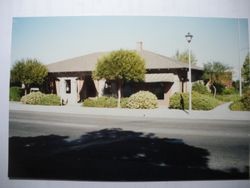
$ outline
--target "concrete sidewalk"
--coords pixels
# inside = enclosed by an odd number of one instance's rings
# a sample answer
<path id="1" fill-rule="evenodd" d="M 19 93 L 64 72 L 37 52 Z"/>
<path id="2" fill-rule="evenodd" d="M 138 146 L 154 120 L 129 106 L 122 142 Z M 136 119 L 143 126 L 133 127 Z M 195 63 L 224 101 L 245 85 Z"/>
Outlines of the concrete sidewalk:
<path id="1" fill-rule="evenodd" d="M 75 105 L 57 106 L 52 106 L 30 105 L 26 105 L 19 102 L 9 102 L 9 110 L 16 110 L 40 112 L 62 113 L 71 114 L 97 115 L 100 116 L 111 116 L 134 117 L 157 118 L 164 118 L 169 119 L 167 118 L 182 119 L 210 119 L 233 120 L 246 120 L 250 121 L 250 112 L 230 111 L 229 107 L 230 103 L 226 103 L 221 105 L 214 109 L 209 111 L 201 111 L 193 110 L 191 114 L 188 113 L 188 111 L 170 109 L 162 107 L 155 109 L 129 109 L 107 108 L 103 108 L 83 107 L 79 104 Z"/>

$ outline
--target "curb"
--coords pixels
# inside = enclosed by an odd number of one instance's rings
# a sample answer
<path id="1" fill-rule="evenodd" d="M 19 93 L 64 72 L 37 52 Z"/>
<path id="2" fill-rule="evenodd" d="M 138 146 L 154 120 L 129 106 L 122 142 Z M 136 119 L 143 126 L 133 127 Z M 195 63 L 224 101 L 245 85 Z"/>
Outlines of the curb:
<path id="1" fill-rule="evenodd" d="M 194 119 L 215 120 L 213 119 L 220 120 L 241 120 L 250 121 L 250 112 L 238 112 L 227 110 L 223 110 L 218 107 L 216 109 L 208 111 L 199 111 L 193 110 L 190 115 L 187 111 L 177 110 L 165 108 L 149 109 L 128 109 L 106 108 L 83 107 L 79 106 L 51 106 L 31 105 L 27 105 L 16 102 L 9 102 L 9 111 L 25 111 L 55 113 L 74 114 L 78 114 L 96 116 L 129 117 L 151 118 L 168 119 Z"/>

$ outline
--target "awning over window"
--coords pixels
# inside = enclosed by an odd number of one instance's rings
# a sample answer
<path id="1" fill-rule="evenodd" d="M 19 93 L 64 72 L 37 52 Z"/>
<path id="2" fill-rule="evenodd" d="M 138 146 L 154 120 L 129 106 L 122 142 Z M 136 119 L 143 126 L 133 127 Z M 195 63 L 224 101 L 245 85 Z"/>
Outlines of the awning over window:
<path id="1" fill-rule="evenodd" d="M 156 82 L 174 82 L 174 74 L 172 73 L 161 73 L 157 74 L 145 74 L 145 82 L 149 83 Z"/>

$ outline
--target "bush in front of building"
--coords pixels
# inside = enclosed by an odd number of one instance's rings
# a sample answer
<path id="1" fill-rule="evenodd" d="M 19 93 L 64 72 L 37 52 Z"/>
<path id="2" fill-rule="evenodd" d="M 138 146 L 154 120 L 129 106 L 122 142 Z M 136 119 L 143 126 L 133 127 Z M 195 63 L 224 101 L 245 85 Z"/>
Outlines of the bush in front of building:
<path id="1" fill-rule="evenodd" d="M 213 109 L 222 103 L 220 102 L 222 101 L 220 101 L 215 98 L 211 96 L 206 95 L 197 93 L 193 92 L 195 93 L 192 93 L 192 109 L 195 110 L 209 110 Z"/>
<path id="2" fill-rule="evenodd" d="M 45 94 L 44 94 L 40 92 L 33 92 L 29 93 L 29 94 L 22 97 L 21 100 L 22 103 L 27 104 L 39 105 L 41 103 L 41 99 L 43 98 Z"/>
<path id="3" fill-rule="evenodd" d="M 121 98 L 121 108 L 127 108 L 128 99 L 130 98 L 126 97 L 125 98 Z"/>
<path id="4" fill-rule="evenodd" d="M 199 93 L 194 91 L 193 93 L 192 91 L 192 109 L 195 110 L 210 110 L 214 108 L 220 104 L 221 102 L 215 98 L 211 96 L 202 94 Z M 189 101 L 189 94 L 187 93 L 175 93 L 170 99 L 170 104 L 169 108 L 176 109 L 188 109 Z"/>
<path id="5" fill-rule="evenodd" d="M 27 95 L 26 95 L 21 98 L 21 102 L 25 104 L 40 105 L 60 105 L 60 97 L 56 95 L 52 94 L 46 94 L 39 92 L 32 92 Z"/>
<path id="6" fill-rule="evenodd" d="M 230 109 L 234 111 L 250 111 L 250 91 L 247 92 L 238 100 L 234 102 L 230 105 Z"/>
<path id="7" fill-rule="evenodd" d="M 117 106 L 117 99 L 113 98 L 115 97 L 111 97 L 101 96 L 103 97 L 93 98 L 89 98 L 84 100 L 83 105 L 83 106 L 88 107 L 98 107 L 113 108 Z"/>
<path id="8" fill-rule="evenodd" d="M 201 94 L 204 94 L 211 95 L 211 91 L 210 93 L 206 86 L 202 83 L 198 82 L 194 83 L 192 86 L 192 90 Z"/>
<path id="9" fill-rule="evenodd" d="M 134 94 L 129 97 L 126 105 L 128 108 L 135 109 L 150 109 L 157 108 L 158 103 L 157 101 L 157 97 L 152 93 L 148 91 L 140 91 Z"/>
<path id="10" fill-rule="evenodd" d="M 47 94 L 45 95 L 41 98 L 40 105 L 50 105 L 59 106 L 61 104 L 60 101 L 60 97 L 54 94 Z"/>
<path id="11" fill-rule="evenodd" d="M 184 93 L 175 93 L 174 95 L 170 97 L 170 99 L 169 108 L 174 109 L 188 109 L 188 94 Z"/>
<path id="12" fill-rule="evenodd" d="M 85 99 L 82 105 L 82 106 L 87 107 L 95 107 L 96 105 L 96 99 L 86 98 L 88 99 Z"/>
<path id="13" fill-rule="evenodd" d="M 20 101 L 21 98 L 24 92 L 23 91 L 21 88 L 22 87 L 13 86 L 15 87 L 10 87 L 9 94 L 9 100 L 12 101 Z"/>
<path id="14" fill-rule="evenodd" d="M 98 107 L 109 108 L 113 108 L 117 107 L 117 99 L 113 97 L 101 96 L 103 97 L 93 98 L 89 98 L 84 100 L 83 105 L 85 107 Z M 129 98 L 121 98 L 121 106 L 122 108 L 126 108 L 127 106 L 126 107 L 128 99 Z"/>

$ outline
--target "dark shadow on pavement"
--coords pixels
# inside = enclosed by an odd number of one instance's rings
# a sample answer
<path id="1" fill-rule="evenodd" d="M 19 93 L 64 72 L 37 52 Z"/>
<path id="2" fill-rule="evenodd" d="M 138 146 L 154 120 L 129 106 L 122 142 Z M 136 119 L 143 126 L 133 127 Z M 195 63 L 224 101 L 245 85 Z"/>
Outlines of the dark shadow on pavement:
<path id="1" fill-rule="evenodd" d="M 208 164 L 208 158 L 209 154 L 207 150 L 188 145 L 179 139 L 159 138 L 152 134 L 144 134 L 140 132 L 126 131 L 119 129 L 103 129 L 103 130 L 92 132 L 82 135 L 79 139 L 71 141 L 67 141 L 67 136 L 50 135 L 46 136 L 28 137 L 11 137 L 9 140 L 9 177 L 19 179 L 46 179 L 108 181 L 156 181 L 179 180 L 215 180 L 238 179 L 248 179 L 249 175 L 247 170 L 243 173 L 235 169 L 226 172 L 217 170 L 209 169 Z"/>

